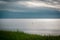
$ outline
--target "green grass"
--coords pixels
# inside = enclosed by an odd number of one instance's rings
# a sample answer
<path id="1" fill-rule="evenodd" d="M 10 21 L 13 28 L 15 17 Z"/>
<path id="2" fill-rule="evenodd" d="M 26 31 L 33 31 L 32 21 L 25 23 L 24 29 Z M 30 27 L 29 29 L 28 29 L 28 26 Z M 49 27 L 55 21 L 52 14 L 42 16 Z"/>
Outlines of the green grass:
<path id="1" fill-rule="evenodd" d="M 23 32 L 20 32 L 16 31 L 18 32 L 6 31 L 0 31 L 0 40 L 60 40 L 60 36 L 44 36 L 32 34 L 27 34 Z"/>

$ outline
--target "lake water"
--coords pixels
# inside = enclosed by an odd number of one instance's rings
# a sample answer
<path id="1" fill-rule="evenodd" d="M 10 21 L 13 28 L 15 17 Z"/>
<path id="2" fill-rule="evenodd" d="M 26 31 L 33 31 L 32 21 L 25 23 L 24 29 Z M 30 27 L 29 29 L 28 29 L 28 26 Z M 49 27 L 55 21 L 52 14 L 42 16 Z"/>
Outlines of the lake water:
<path id="1" fill-rule="evenodd" d="M 0 19 L 0 30 L 5 30 L 10 31 L 8 30 L 13 31 L 18 31 L 16 30 L 22 31 L 26 33 L 39 34 L 46 35 L 50 34 L 48 35 L 60 35 L 60 19 Z"/>

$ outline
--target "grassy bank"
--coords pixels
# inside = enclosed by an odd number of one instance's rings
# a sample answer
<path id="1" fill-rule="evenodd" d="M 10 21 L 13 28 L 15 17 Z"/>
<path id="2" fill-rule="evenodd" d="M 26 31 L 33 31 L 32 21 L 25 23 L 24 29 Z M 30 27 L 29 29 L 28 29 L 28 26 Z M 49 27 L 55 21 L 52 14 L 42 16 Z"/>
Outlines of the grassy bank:
<path id="1" fill-rule="evenodd" d="M 23 32 L 18 32 L 6 31 L 0 31 L 0 40 L 60 40 L 60 36 L 43 36 L 31 34 L 27 34 Z"/>

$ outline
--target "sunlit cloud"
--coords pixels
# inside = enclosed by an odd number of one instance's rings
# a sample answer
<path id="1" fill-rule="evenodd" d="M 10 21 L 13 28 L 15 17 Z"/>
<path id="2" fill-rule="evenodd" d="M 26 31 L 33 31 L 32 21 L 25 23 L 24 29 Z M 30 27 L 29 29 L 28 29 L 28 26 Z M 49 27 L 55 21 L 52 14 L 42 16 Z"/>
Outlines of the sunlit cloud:
<path id="1" fill-rule="evenodd" d="M 43 7 L 52 8 L 60 10 L 60 5 L 58 3 L 60 2 L 56 1 L 50 0 L 43 1 L 45 0 L 24 0 L 26 1 L 22 0 L 7 0 L 9 1 L 5 0 L 7 1 L 3 0 L 4 1 L 1 0 L 0 3 L 0 11 L 1 9 L 4 10 L 2 9 L 6 10 L 4 9 L 8 10 L 6 9 L 10 10 L 14 11 L 12 10 L 17 11 L 19 11 L 24 10 L 22 11 L 27 10 L 37 9 Z"/>
<path id="2" fill-rule="evenodd" d="M 31 7 L 49 7 L 56 8 L 60 8 L 60 7 L 58 7 L 54 5 L 50 5 L 43 2 L 38 2 L 34 1 L 36 2 L 26 1 L 28 2 L 16 2 L 19 4 L 26 5 L 24 6 Z"/>

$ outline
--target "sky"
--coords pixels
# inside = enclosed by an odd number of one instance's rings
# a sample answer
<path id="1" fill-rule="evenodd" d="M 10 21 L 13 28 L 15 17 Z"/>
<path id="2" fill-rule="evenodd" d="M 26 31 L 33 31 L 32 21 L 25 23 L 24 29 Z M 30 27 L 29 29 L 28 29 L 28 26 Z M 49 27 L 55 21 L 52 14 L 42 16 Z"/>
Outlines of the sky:
<path id="1" fill-rule="evenodd" d="M 31 9 L 35 10 L 38 9 L 42 7 L 53 8 L 59 10 L 60 10 L 60 0 L 0 0 L 0 10 L 6 10 L 16 12 L 24 12 L 28 10 L 33 10 Z"/>

